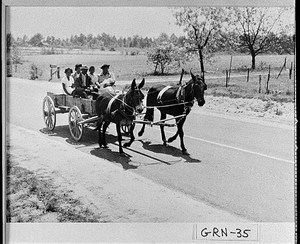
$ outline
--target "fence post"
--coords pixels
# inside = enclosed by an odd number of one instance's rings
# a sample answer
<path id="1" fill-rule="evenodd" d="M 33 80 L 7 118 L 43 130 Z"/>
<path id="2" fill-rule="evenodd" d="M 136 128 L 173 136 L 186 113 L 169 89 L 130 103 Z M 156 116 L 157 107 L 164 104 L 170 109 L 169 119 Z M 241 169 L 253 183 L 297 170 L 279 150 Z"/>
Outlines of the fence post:
<path id="1" fill-rule="evenodd" d="M 60 67 L 58 65 L 57 70 L 57 78 L 60 79 Z"/>
<path id="2" fill-rule="evenodd" d="M 227 89 L 228 79 L 228 70 L 226 68 L 226 75 L 225 82 L 225 86 Z"/>
<path id="3" fill-rule="evenodd" d="M 48 81 L 52 80 L 52 68 L 50 64 L 50 80 Z"/>
<path id="4" fill-rule="evenodd" d="M 259 87 L 258 92 L 261 93 L 261 75 L 259 75 Z"/>
<path id="5" fill-rule="evenodd" d="M 230 64 L 228 75 L 228 81 L 230 81 L 231 70 L 232 64 L 232 57 L 231 55 Z"/>
<path id="6" fill-rule="evenodd" d="M 284 67 L 285 69 L 286 66 L 286 57 L 283 65 L 281 69 L 280 70 L 279 75 L 278 73 L 277 79 L 278 79 Z"/>
<path id="7" fill-rule="evenodd" d="M 270 73 L 270 64 L 269 66 L 269 70 L 267 78 L 266 89 L 266 93 L 269 94 L 269 87 Z"/>
<path id="8" fill-rule="evenodd" d="M 290 80 L 292 76 L 293 62 L 291 62 L 291 66 L 289 70 L 289 78 Z"/>
<path id="9" fill-rule="evenodd" d="M 249 67 L 247 70 L 247 80 L 246 80 L 248 83 L 249 79 Z"/>

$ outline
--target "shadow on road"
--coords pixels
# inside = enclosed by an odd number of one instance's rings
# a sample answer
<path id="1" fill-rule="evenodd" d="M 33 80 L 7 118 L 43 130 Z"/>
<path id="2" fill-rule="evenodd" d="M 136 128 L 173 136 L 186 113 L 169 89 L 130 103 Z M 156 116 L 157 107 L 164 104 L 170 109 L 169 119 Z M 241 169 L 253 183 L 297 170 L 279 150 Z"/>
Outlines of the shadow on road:
<path id="1" fill-rule="evenodd" d="M 91 149 L 90 154 L 100 158 L 105 159 L 114 163 L 121 164 L 124 170 L 133 169 L 139 168 L 133 164 L 138 164 L 146 166 L 142 163 L 146 161 L 135 162 L 131 160 L 132 156 L 128 154 L 122 155 L 119 154 L 118 149 L 114 151 L 110 149 L 110 145 L 118 146 L 117 135 L 106 133 L 106 140 L 109 148 L 104 149 L 98 147 L 98 132 L 84 127 L 83 138 L 78 142 L 73 139 L 70 133 L 68 125 L 62 126 L 57 126 L 54 131 L 50 131 L 46 128 L 40 129 L 40 133 L 46 134 L 50 137 L 57 137 L 64 138 L 67 143 L 75 146 L 78 148 L 91 146 L 97 144 L 97 148 Z M 192 158 L 188 155 L 182 155 L 181 150 L 177 148 L 170 146 L 164 146 L 160 144 L 153 144 L 149 141 L 135 140 L 142 143 L 142 147 L 147 150 L 154 152 L 156 154 L 162 154 L 171 155 L 172 157 L 176 157 L 183 158 L 186 162 L 193 163 L 198 163 L 202 161 Z M 157 163 L 162 163 L 168 165 L 173 165 L 171 163 L 161 157 L 154 155 L 151 156 L 147 151 L 143 152 L 132 148 L 125 148 L 126 151 L 130 151 L 134 153 L 142 156 L 151 160 L 157 161 Z M 123 139 L 126 140 L 129 138 L 123 135 Z"/>
<path id="2" fill-rule="evenodd" d="M 124 170 L 133 169 L 139 168 L 138 167 L 130 164 L 131 160 L 131 156 L 127 154 L 123 155 L 120 155 L 119 152 L 110 150 L 109 148 L 103 149 L 105 148 L 94 148 L 90 153 L 95 156 L 100 158 L 105 159 L 111 162 L 121 164 Z"/>
<path id="3" fill-rule="evenodd" d="M 180 149 L 177 148 L 169 145 L 165 146 L 161 144 L 151 144 L 151 142 L 150 141 L 146 141 L 138 140 L 141 142 L 144 149 L 157 153 L 166 154 L 176 157 L 180 157 L 185 159 L 187 163 L 200 163 L 201 161 L 201 160 L 193 158 L 189 155 L 183 155 Z"/>

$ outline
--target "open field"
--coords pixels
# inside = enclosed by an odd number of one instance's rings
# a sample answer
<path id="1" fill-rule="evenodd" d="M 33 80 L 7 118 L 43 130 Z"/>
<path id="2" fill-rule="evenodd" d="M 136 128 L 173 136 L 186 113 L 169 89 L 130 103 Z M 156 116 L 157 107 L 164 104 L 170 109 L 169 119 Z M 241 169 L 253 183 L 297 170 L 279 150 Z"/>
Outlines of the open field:
<path id="1" fill-rule="evenodd" d="M 209 90 L 205 93 L 216 96 L 243 97 L 251 98 L 256 97 L 263 99 L 271 99 L 284 102 L 294 102 L 294 76 L 289 80 L 289 69 L 294 61 L 294 55 L 265 55 L 257 56 L 256 61 L 257 69 L 254 71 L 250 71 L 248 83 L 247 81 L 247 69 L 251 64 L 251 55 L 237 55 L 232 57 L 232 67 L 230 80 L 226 89 L 225 84 L 225 70 L 229 68 L 231 55 L 219 55 L 212 58 L 210 62 L 205 63 L 206 75 L 206 81 Z M 117 80 L 132 80 L 133 78 L 140 79 L 144 76 L 147 80 L 160 78 L 165 84 L 170 83 L 177 83 L 182 69 L 172 70 L 167 75 L 158 77 L 153 75 L 154 68 L 152 64 L 148 64 L 146 55 L 125 55 L 121 52 L 112 52 L 104 51 L 91 54 L 67 54 L 47 55 L 23 56 L 23 64 L 18 66 L 16 71 L 14 65 L 12 68 L 12 76 L 21 78 L 30 79 L 30 68 L 33 63 L 38 67 L 39 80 L 50 80 L 50 64 L 54 64 L 60 66 L 60 76 L 63 77 L 65 68 L 69 67 L 74 68 L 75 63 L 82 63 L 90 66 L 92 65 L 96 67 L 96 73 L 100 73 L 100 66 L 104 63 L 109 63 L 111 66 L 111 71 L 115 73 Z M 187 71 L 193 68 L 194 74 L 199 71 L 199 63 L 196 59 L 186 64 L 182 67 Z M 269 65 L 271 66 L 271 74 L 269 84 L 269 94 L 266 94 L 266 84 Z M 279 72 L 286 58 L 286 66 L 282 71 L 280 77 L 277 79 Z M 261 93 L 258 92 L 259 88 L 259 75 L 261 75 Z M 55 75 L 51 82 L 59 82 Z M 190 78 L 187 74 L 183 78 L 184 81 Z M 146 88 L 151 85 L 146 82 Z M 167 77 L 168 82 L 163 80 Z"/>

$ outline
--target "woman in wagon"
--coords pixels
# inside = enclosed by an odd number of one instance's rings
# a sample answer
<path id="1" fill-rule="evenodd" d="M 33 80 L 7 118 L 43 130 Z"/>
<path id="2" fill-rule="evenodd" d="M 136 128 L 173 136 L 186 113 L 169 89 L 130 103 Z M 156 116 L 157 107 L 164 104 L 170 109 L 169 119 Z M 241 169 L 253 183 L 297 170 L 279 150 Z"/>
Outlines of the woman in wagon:
<path id="1" fill-rule="evenodd" d="M 115 75 L 109 71 L 109 69 L 110 65 L 106 64 L 105 64 L 101 66 L 102 71 L 99 75 L 99 79 L 100 87 L 103 88 L 111 86 L 109 87 L 111 87 L 115 85 Z"/>
<path id="2" fill-rule="evenodd" d="M 79 69 L 81 69 L 81 73 L 80 73 L 79 77 L 76 78 L 74 82 L 75 89 L 73 95 L 74 96 L 78 96 L 83 98 L 87 98 L 90 93 L 89 89 L 88 89 L 91 83 L 91 78 L 87 75 L 88 67 L 85 65 L 84 65 Z"/>
<path id="3" fill-rule="evenodd" d="M 81 72 L 81 70 L 82 64 L 76 64 L 74 69 L 75 71 L 76 72 L 72 75 L 74 80 L 74 81 L 78 78 Z"/>
<path id="4" fill-rule="evenodd" d="M 74 80 L 72 76 L 71 75 L 73 72 L 71 68 L 66 68 L 65 71 L 65 76 L 61 79 L 63 80 L 61 80 L 64 92 L 68 95 L 72 95 L 73 90 L 74 86 Z"/>

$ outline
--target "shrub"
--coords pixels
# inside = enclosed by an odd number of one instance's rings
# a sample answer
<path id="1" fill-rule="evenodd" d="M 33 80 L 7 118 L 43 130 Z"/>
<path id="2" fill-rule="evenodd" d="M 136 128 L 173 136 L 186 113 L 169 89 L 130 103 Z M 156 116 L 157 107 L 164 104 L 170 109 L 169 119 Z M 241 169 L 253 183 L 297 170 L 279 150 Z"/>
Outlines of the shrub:
<path id="1" fill-rule="evenodd" d="M 30 79 L 33 80 L 38 79 L 41 75 L 42 77 L 42 70 L 40 69 L 33 63 L 34 64 L 31 64 L 29 72 L 30 76 Z"/>

